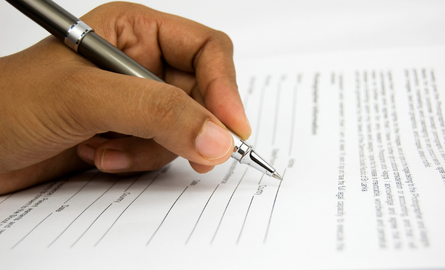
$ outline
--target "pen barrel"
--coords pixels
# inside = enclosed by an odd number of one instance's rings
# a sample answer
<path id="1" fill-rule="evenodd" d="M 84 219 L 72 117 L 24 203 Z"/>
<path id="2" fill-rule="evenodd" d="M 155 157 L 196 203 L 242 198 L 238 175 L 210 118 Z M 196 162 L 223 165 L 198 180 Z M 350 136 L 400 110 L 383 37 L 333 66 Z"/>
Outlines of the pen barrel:
<path id="1" fill-rule="evenodd" d="M 30 0 L 5 0 L 28 17 L 37 23 L 48 31 L 57 38 L 63 41 L 67 35 L 69 29 L 80 20 L 68 12 L 52 1 L 48 0 L 46 1 L 38 0 L 40 1 Z"/>
<path id="2" fill-rule="evenodd" d="M 57 38 L 64 42 L 74 50 L 78 52 L 102 69 L 122 74 L 164 82 L 134 60 L 93 32 L 87 25 L 83 24 L 80 28 L 84 27 L 80 33 L 75 33 L 73 37 L 70 36 L 70 33 L 81 21 L 77 18 L 52 1 L 48 0 L 5 0 L 40 25 Z M 86 32 L 85 28 L 89 28 Z"/>

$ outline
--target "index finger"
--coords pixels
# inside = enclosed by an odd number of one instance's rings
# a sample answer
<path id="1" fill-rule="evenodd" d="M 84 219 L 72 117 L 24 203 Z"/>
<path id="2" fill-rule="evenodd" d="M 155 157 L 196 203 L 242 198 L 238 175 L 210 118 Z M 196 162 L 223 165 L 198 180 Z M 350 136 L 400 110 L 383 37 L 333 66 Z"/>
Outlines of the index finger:
<path id="1" fill-rule="evenodd" d="M 204 101 L 206 108 L 214 114 L 217 118 L 241 137 L 247 139 L 250 135 L 251 131 L 238 90 L 236 82 L 236 74 L 233 59 L 233 44 L 229 37 L 221 31 L 217 31 L 192 21 L 187 20 L 179 17 L 169 18 L 173 15 L 166 15 L 165 23 L 162 23 L 159 29 L 159 39 L 161 48 L 166 61 L 171 65 L 185 71 L 194 72 L 196 77 L 198 87 Z"/>

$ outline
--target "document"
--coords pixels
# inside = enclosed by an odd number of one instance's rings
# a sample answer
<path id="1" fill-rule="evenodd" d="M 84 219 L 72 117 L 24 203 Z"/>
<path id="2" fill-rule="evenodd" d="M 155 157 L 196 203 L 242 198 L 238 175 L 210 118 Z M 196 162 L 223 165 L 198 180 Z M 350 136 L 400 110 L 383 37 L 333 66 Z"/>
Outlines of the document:
<path id="1" fill-rule="evenodd" d="M 284 180 L 278 181 L 231 159 L 206 174 L 196 174 L 181 157 L 160 170 L 127 177 L 121 177 L 92 170 L 0 197 L 0 265 L 5 269 L 245 269 L 425 269 L 445 268 L 445 104 L 445 48 L 414 49 L 340 53 L 239 60 L 237 64 L 238 85 L 253 131 L 250 142 L 258 153 L 277 169 Z"/>

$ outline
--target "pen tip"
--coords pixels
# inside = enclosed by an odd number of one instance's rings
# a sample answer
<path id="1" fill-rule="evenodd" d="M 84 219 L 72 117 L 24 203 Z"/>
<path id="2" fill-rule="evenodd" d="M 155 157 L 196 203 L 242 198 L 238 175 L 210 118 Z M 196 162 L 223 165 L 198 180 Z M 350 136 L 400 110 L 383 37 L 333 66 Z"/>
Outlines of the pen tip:
<path id="1" fill-rule="evenodd" d="M 281 181 L 283 180 L 281 176 L 276 172 L 274 172 L 272 176 L 272 177 L 277 179 Z"/>

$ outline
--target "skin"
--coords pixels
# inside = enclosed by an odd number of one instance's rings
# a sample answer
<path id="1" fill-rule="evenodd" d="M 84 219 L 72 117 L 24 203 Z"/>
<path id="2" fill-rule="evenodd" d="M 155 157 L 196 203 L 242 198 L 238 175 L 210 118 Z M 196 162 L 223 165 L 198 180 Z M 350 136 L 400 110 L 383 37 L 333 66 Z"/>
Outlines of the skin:
<path id="1" fill-rule="evenodd" d="M 60 177 L 67 174 L 95 167 L 104 172 L 113 173 L 127 173 L 158 169 L 169 163 L 179 155 L 187 159 L 194 170 L 202 174 L 230 158 L 233 142 L 226 126 L 245 139 L 250 136 L 251 130 L 238 92 L 233 57 L 233 45 L 227 35 L 186 19 L 156 11 L 140 5 L 125 3 L 110 3 L 96 8 L 81 18 L 101 36 L 164 80 L 168 84 L 108 72 L 98 68 L 51 36 L 20 53 L 0 58 L 0 116 L 0 194 L 5 194 Z"/>

